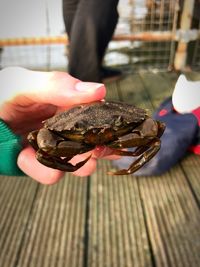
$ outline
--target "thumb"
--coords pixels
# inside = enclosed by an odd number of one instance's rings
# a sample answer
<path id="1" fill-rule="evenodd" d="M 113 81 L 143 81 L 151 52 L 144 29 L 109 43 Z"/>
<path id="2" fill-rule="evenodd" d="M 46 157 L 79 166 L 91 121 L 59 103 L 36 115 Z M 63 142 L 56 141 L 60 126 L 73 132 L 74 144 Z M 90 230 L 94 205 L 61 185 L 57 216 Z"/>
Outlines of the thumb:
<path id="1" fill-rule="evenodd" d="M 46 86 L 43 91 L 41 91 L 40 95 L 37 94 L 38 101 L 47 102 L 54 105 L 61 106 L 71 106 L 76 104 L 85 103 L 91 102 L 103 99 L 105 97 L 106 91 L 104 84 L 99 83 L 87 82 L 83 82 L 73 77 L 67 73 L 61 72 L 51 72 L 48 82 Z"/>
<path id="2" fill-rule="evenodd" d="M 1 90 L 1 100 L 2 102 L 10 100 L 18 98 L 21 100 L 21 97 L 27 97 L 31 101 L 41 103 L 45 103 L 52 104 L 58 106 L 71 106 L 75 104 L 91 102 L 95 101 L 100 100 L 105 97 L 106 90 L 104 85 L 100 83 L 83 82 L 73 77 L 65 72 L 45 72 L 33 71 L 18 67 L 10 67 L 0 71 L 0 76 L 1 86 L 3 90 Z"/>

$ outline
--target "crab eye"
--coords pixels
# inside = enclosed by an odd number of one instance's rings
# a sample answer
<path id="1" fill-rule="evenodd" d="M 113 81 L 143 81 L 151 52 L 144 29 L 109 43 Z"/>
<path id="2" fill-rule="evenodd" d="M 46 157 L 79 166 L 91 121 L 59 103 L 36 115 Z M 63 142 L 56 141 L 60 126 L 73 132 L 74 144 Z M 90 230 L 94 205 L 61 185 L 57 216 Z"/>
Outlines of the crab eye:
<path id="1" fill-rule="evenodd" d="M 75 123 L 74 127 L 77 129 L 83 129 L 85 127 L 86 123 L 86 121 L 82 121 L 84 120 L 80 121 L 79 121 Z"/>
<path id="2" fill-rule="evenodd" d="M 123 120 L 122 116 L 118 116 L 115 120 L 114 122 L 115 126 L 120 126 L 122 124 Z"/>

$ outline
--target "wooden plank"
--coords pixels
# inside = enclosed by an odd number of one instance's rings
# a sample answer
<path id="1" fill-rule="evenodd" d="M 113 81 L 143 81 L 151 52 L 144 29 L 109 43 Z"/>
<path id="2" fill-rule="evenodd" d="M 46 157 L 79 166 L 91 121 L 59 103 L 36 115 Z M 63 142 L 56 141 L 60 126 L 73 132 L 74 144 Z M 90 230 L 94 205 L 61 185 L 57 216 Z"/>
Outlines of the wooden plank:
<path id="1" fill-rule="evenodd" d="M 160 74 L 160 75 L 168 85 L 169 91 L 169 93 L 167 93 L 167 97 L 169 95 L 172 95 L 175 85 L 178 79 L 178 77 L 182 74 L 175 72 L 163 72 L 161 73 Z"/>
<path id="2" fill-rule="evenodd" d="M 144 267 L 152 266 L 151 249 L 150 251 L 141 201 L 139 194 L 137 181 L 128 176 L 118 177 L 106 175 L 107 171 L 112 168 L 111 163 L 107 161 L 100 161 L 96 172 L 91 176 L 90 197 L 90 203 L 89 230 L 88 253 L 88 262 L 87 266 L 106 266 L 110 267 L 133 266 Z M 107 99 L 117 100 L 121 98 L 121 85 L 124 89 L 133 87 L 132 79 L 129 76 L 121 80 L 111 84 L 107 84 Z"/>
<path id="3" fill-rule="evenodd" d="M 143 200 L 145 216 L 147 223 L 150 241 L 156 266 L 198 266 L 199 262 L 199 255 L 198 251 L 200 251 L 199 242 L 200 231 L 198 226 L 199 214 L 199 210 L 192 191 L 191 190 L 186 177 L 180 166 L 177 166 L 164 175 L 156 177 L 141 177 L 138 179 L 139 183 L 139 188 Z M 148 106 L 153 104 L 153 109 L 161 103 L 166 97 L 170 95 L 174 87 L 175 81 L 175 76 L 173 75 L 172 79 L 166 75 L 150 73 L 140 73 L 141 82 L 146 89 L 146 93 L 149 97 L 149 101 Z M 125 91 L 121 91 L 125 101 L 130 101 Z M 140 94 L 136 91 L 132 91 L 140 99 Z M 136 105 L 136 99 L 132 97 L 132 103 Z M 142 101 L 142 97 L 138 102 Z"/>
<path id="4" fill-rule="evenodd" d="M 188 80 L 195 81 L 200 81 L 200 72 L 189 72 L 185 73 L 185 74 L 188 79 Z"/>
<path id="5" fill-rule="evenodd" d="M 200 217 L 199 210 L 194 199 L 191 191 L 187 183 L 183 174 L 178 167 L 173 169 L 168 173 L 159 177 L 140 177 L 140 189 L 144 203 L 145 211 L 150 238 L 152 243 L 156 266 L 192 266 L 196 267 L 199 266 L 200 258 L 200 253 L 199 255 L 200 248 L 199 235 L 200 237 L 199 221 Z"/>
<path id="6" fill-rule="evenodd" d="M 116 82 L 109 82 L 105 84 L 106 86 L 107 91 L 106 94 L 106 100 L 108 100 L 119 101 L 120 97 L 119 92 L 120 94 L 118 86 L 118 81 L 114 81 Z"/>
<path id="7" fill-rule="evenodd" d="M 152 106 L 149 100 L 149 97 L 147 92 L 145 89 L 139 74 L 131 74 L 133 75 L 129 75 L 124 79 L 118 82 L 118 85 L 120 97 L 121 101 L 124 101 L 128 103 L 133 104 L 139 107 L 149 109 L 152 113 Z"/>
<path id="8" fill-rule="evenodd" d="M 185 266 L 198 267 L 200 260 L 200 232 L 199 223 L 200 219 L 198 202 L 200 194 L 199 177 L 199 157 L 189 156 L 182 161 L 181 166 L 178 165 L 163 176 L 134 178 L 134 176 L 109 176 L 105 173 L 112 168 L 111 163 L 103 160 L 99 162 L 97 172 L 89 178 L 80 178 L 68 175 L 56 185 L 50 186 L 39 185 L 31 179 L 15 177 L 0 177 L 0 266 L 12 267 L 17 266 L 45 267 L 50 266 L 100 266 L 116 267 L 127 266 L 135 267 L 150 266 Z M 152 74 L 134 74 L 114 83 L 107 84 L 108 93 L 107 99 L 119 99 L 149 109 L 151 113 L 166 94 L 171 93 L 176 77 L 162 73 L 157 76 Z"/>
<path id="9" fill-rule="evenodd" d="M 197 203 L 199 206 L 200 208 L 200 178 L 199 180 L 200 174 L 200 156 L 198 155 L 191 155 L 191 154 L 187 156 L 182 160 L 181 165 L 183 169 L 189 185 L 190 186 L 195 198 L 196 198 Z"/>
<path id="10" fill-rule="evenodd" d="M 168 178 L 170 186 L 172 184 L 172 188 L 175 192 L 174 203 L 174 213 L 180 214 L 184 212 L 182 210 L 184 206 L 180 204 L 185 201 L 181 198 L 187 199 L 188 203 L 190 203 L 189 215 L 188 215 L 191 219 L 191 228 L 189 232 L 187 232 L 188 230 L 184 224 L 185 222 L 181 216 L 179 223 L 179 227 L 175 228 L 173 232 L 172 237 L 174 238 L 179 235 L 184 237 L 184 240 L 186 245 L 182 247 L 181 239 L 180 237 L 177 241 L 178 246 L 176 245 L 172 248 L 175 243 L 175 240 L 169 240 L 165 241 L 167 245 L 164 246 L 164 250 L 168 261 L 166 266 L 170 265 L 174 262 L 177 257 L 177 263 L 173 265 L 178 267 L 178 263 L 182 262 L 181 266 L 198 266 L 199 259 L 197 255 L 199 247 L 193 246 L 192 240 L 196 240 L 197 244 L 199 241 L 199 235 L 197 226 L 196 219 L 199 215 L 199 211 L 192 192 L 188 184 L 186 177 L 179 166 L 177 164 L 177 167 L 173 169 L 172 175 L 173 177 Z M 148 73 L 147 75 L 142 75 L 142 78 L 149 94 L 151 100 L 155 108 L 159 103 L 159 101 L 163 99 L 168 95 L 172 93 L 174 87 L 175 77 L 173 77 L 171 82 L 171 76 L 163 75 L 157 75 L 157 83 L 150 83 L 151 79 L 155 81 L 153 75 Z M 169 221 L 168 223 L 166 218 L 166 224 L 159 223 L 159 221 L 157 218 L 157 224 L 160 225 L 160 235 L 168 236 Z M 165 180 L 163 179 L 160 183 L 160 187 L 166 189 Z M 172 183 L 172 178 L 176 177 L 176 181 L 178 184 L 176 189 L 175 185 L 177 185 Z M 181 196 L 179 196 L 177 188 L 181 189 L 179 188 L 183 187 Z M 191 256 L 191 248 L 189 247 L 194 247 L 193 256 Z M 167 210 L 172 211 L 172 206 L 169 206 Z M 166 199 L 170 193 L 168 190 L 166 193 Z M 147 188 L 150 188 L 151 184 L 149 181 Z M 158 197 L 154 204 L 162 198 Z M 166 212 L 162 211 L 163 215 L 161 216 L 165 216 Z M 172 256 L 175 250 L 177 255 Z M 157 190 L 153 190 L 154 195 Z M 188 197 L 184 197 L 185 194 Z M 185 255 L 187 255 L 185 259 L 184 258 Z M 166 89 L 169 88 L 169 91 Z M 158 189 L 158 193 L 160 192 Z M 195 211 L 194 213 L 191 211 Z M 180 228 L 182 224 L 182 228 Z"/>
<path id="11" fill-rule="evenodd" d="M 165 76 L 161 73 L 153 73 L 150 72 L 146 73 L 140 73 L 141 78 L 144 85 L 144 87 L 147 91 L 148 96 L 149 94 L 149 99 L 152 103 L 154 108 L 159 106 L 160 103 L 169 96 L 171 96 L 172 92 L 174 88 L 174 84 L 170 82 L 169 81 L 166 77 L 167 76 L 168 78 L 171 77 L 170 74 Z M 173 74 L 173 79 L 175 78 Z"/>
<path id="12" fill-rule="evenodd" d="M 136 73 L 137 74 L 128 75 L 126 76 L 122 79 L 112 83 L 108 83 L 106 84 L 107 90 L 106 99 L 109 100 L 121 101 L 125 101 L 128 103 L 133 103 L 137 106 L 144 108 L 148 108 L 148 109 L 152 110 L 152 106 L 149 102 L 149 97 L 146 91 L 142 82 L 141 81 L 140 75 Z"/>
<path id="13" fill-rule="evenodd" d="M 152 266 L 151 252 L 150 251 L 143 213 L 137 181 L 137 180 L 130 176 L 109 176 L 105 173 L 112 168 L 109 161 L 99 161 L 98 170 L 91 178 L 90 212 L 90 219 L 88 257 L 88 266 L 94 267 L 98 266 L 117 267 L 125 266 L 132 267 Z"/>
<path id="14" fill-rule="evenodd" d="M 40 185 L 38 194 L 34 204 L 25 234 L 18 261 L 17 266 L 45 267 L 48 266 L 83 266 L 84 258 L 84 246 L 86 210 L 87 182 L 87 178 L 83 179 L 79 177 L 75 177 L 71 175 L 66 175 L 66 177 L 56 184 L 51 186 L 46 186 Z"/>
<path id="15" fill-rule="evenodd" d="M 197 200 L 199 206 L 200 204 L 200 184 L 199 180 L 200 170 L 200 158 L 199 156 L 190 154 L 183 158 L 183 160 L 181 162 L 182 169 L 184 170 L 185 174 L 185 176 L 194 194 L 194 196 Z M 173 74 L 168 75 L 166 74 L 162 74 L 166 81 L 170 84 L 170 88 L 174 88 L 174 86 L 178 77 L 172 73 Z M 187 72 L 185 74 L 188 80 L 195 81 L 200 81 L 200 73 L 198 72 Z"/>
<path id="16" fill-rule="evenodd" d="M 0 266 L 15 266 L 21 247 L 23 240 L 25 230 L 32 210 L 32 206 L 37 192 L 38 184 L 31 179 L 27 177 L 14 177 L 0 176 L 0 219 Z"/>

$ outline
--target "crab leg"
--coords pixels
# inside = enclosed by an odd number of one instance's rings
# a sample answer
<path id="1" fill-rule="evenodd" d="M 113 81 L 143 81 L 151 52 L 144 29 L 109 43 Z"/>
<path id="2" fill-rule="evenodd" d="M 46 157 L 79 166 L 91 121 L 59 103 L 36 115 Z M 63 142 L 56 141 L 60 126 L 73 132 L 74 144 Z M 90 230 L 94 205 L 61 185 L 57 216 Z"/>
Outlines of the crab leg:
<path id="1" fill-rule="evenodd" d="M 73 165 L 69 162 L 68 161 L 73 157 L 62 158 L 49 156 L 49 155 L 40 149 L 36 152 L 36 156 L 37 160 L 48 167 L 61 170 L 62 171 L 69 172 L 73 172 L 79 169 L 80 168 L 90 159 L 91 155 L 89 156 L 84 160 L 80 162 L 75 165 Z"/>
<path id="2" fill-rule="evenodd" d="M 158 132 L 157 137 L 159 137 L 160 138 L 163 134 L 165 130 L 166 127 L 164 123 L 160 121 L 156 121 L 158 126 Z"/>
<path id="3" fill-rule="evenodd" d="M 119 148 L 128 148 L 133 147 L 144 146 L 148 144 L 149 142 L 150 141 L 155 138 L 155 136 L 153 137 L 146 138 L 142 136 L 141 136 L 137 133 L 131 133 L 120 137 L 115 141 L 114 141 L 108 145 L 109 147 L 118 149 Z"/>
<path id="4" fill-rule="evenodd" d="M 122 150 L 116 149 L 112 149 L 112 153 L 113 155 L 126 156 L 130 156 L 135 157 L 139 156 L 148 149 L 149 146 L 145 145 L 147 146 L 142 146 L 138 147 L 133 151 Z"/>
<path id="5" fill-rule="evenodd" d="M 37 137 L 37 143 L 39 148 L 48 154 L 52 156 L 59 157 L 66 157 L 75 156 L 75 155 L 84 153 L 93 149 L 95 147 L 89 145 L 65 139 L 64 138 L 64 137 L 58 135 L 47 129 L 43 128 L 38 133 L 36 139 Z M 29 138 L 29 142 L 30 142 L 35 138 L 35 134 L 33 132 L 34 136 L 30 136 Z"/>
<path id="6" fill-rule="evenodd" d="M 107 174 L 116 175 L 124 175 L 133 173 L 139 169 L 152 158 L 153 158 L 155 154 L 159 151 L 161 144 L 161 142 L 159 138 L 156 138 L 148 144 L 148 149 L 146 146 L 146 151 L 142 154 L 130 165 L 128 169 L 124 169 L 114 172 L 110 172 Z M 121 151 L 124 152 L 129 152 L 127 151 Z M 131 152 L 130 155 L 131 157 Z M 122 153 L 121 155 L 123 155 Z"/>
<path id="7" fill-rule="evenodd" d="M 39 148 L 36 141 L 35 141 L 37 138 L 38 132 L 40 131 L 36 130 L 34 131 L 33 131 L 29 133 L 27 138 L 32 147 L 37 151 Z"/>

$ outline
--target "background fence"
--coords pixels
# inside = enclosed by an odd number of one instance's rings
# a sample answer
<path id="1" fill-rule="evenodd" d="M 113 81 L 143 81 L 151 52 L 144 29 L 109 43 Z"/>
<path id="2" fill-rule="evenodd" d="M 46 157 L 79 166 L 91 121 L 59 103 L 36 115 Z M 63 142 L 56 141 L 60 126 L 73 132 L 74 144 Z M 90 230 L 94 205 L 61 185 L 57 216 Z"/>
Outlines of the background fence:
<path id="1" fill-rule="evenodd" d="M 177 0 L 120 0 L 118 8 L 120 16 L 118 24 L 112 41 L 109 45 L 105 60 L 105 65 L 117 65 L 123 68 L 136 71 L 140 69 L 153 69 L 166 70 L 170 68 L 182 69 L 189 68 L 193 70 L 200 70 L 200 1 L 187 0 L 183 1 Z M 30 37 L 11 39 L 10 38 L 4 39 L 0 38 L 0 61 L 1 67 L 16 65 L 37 69 L 66 69 L 67 65 L 67 48 L 68 41 L 66 35 L 56 36 L 48 36 L 49 25 L 47 25 L 47 35 L 42 37 Z M 47 11 L 45 15 L 48 16 L 48 4 Z"/>

